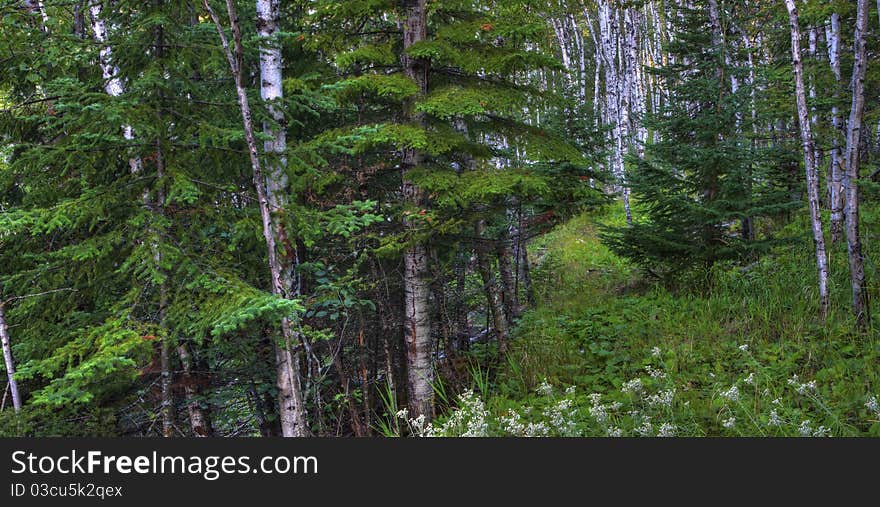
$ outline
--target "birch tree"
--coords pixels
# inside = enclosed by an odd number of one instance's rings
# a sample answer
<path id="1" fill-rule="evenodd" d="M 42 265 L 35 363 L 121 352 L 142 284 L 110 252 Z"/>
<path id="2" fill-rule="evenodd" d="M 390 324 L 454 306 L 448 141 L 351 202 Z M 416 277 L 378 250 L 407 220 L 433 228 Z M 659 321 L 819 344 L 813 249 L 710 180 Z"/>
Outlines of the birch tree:
<path id="1" fill-rule="evenodd" d="M 843 184 L 846 163 L 842 153 L 841 140 L 844 124 L 838 104 L 842 82 L 840 56 L 840 14 L 834 11 L 826 28 L 826 42 L 829 62 L 835 82 L 833 94 L 834 101 L 831 112 L 832 132 L 832 145 L 830 149 L 830 166 L 828 174 L 829 188 L 829 199 L 831 212 L 830 221 L 830 228 L 832 245 L 838 243 L 843 235 L 844 211 L 844 203 L 845 195 Z"/>
<path id="2" fill-rule="evenodd" d="M 285 263 L 294 261 L 286 256 L 279 259 L 280 245 L 284 245 L 288 240 L 280 220 L 274 217 L 271 203 L 280 198 L 277 193 L 283 186 L 283 182 L 273 181 L 272 186 L 277 194 L 271 198 L 258 150 L 250 105 L 243 79 L 243 54 L 242 35 L 233 0 L 225 0 L 232 34 L 232 46 L 227 38 L 220 19 L 211 7 L 208 0 L 204 0 L 204 5 L 216 27 L 235 85 L 249 157 L 253 174 L 253 182 L 260 210 L 262 230 L 267 249 L 267 255 L 273 295 L 283 298 L 292 298 L 284 281 L 292 271 Z M 275 343 L 277 367 L 279 413 L 283 437 L 301 437 L 309 435 L 296 356 L 291 350 L 298 337 L 295 332 L 290 317 L 284 316 L 281 322 L 282 343 Z M 280 80 L 280 53 L 273 54 L 270 47 L 263 45 L 261 49 L 261 73 L 265 65 L 267 74 L 262 78 L 271 80 L 265 89 L 267 94 L 279 94 Z M 276 3 L 274 11 L 271 5 L 261 7 L 262 23 L 278 20 Z M 283 137 L 272 137 L 272 148 L 283 146 Z M 277 31 L 277 23 L 274 28 L 268 28 L 265 37 Z"/>
<path id="3" fill-rule="evenodd" d="M 828 287 L 828 267 L 826 250 L 819 206 L 819 180 L 815 156 L 816 152 L 811 126 L 813 122 L 810 117 L 807 104 L 801 56 L 799 19 L 795 0 L 786 0 L 786 5 L 789 15 L 792 51 L 792 62 L 794 77 L 798 119 L 802 144 L 807 185 L 807 193 L 817 266 L 820 302 L 820 314 L 823 319 L 827 316 L 829 302 Z"/>
<path id="4" fill-rule="evenodd" d="M 5 368 L 7 376 L 8 388 L 11 394 L 13 405 L 15 412 L 20 412 L 22 405 L 22 401 L 17 382 L 15 378 L 16 371 L 14 359 L 12 353 L 12 348 L 5 311 L 5 302 L 0 302 L 0 343 L 2 347 Z"/>
<path id="5" fill-rule="evenodd" d="M 870 321 L 867 290 L 864 267 L 864 260 L 860 235 L 859 198 L 860 145 L 863 126 L 865 99 L 865 80 L 867 65 L 866 34 L 868 26 L 868 0 L 858 0 L 854 42 L 854 60 L 852 100 L 846 138 L 846 168 L 844 185 L 846 193 L 845 216 L 853 312 L 860 327 L 866 327 Z"/>

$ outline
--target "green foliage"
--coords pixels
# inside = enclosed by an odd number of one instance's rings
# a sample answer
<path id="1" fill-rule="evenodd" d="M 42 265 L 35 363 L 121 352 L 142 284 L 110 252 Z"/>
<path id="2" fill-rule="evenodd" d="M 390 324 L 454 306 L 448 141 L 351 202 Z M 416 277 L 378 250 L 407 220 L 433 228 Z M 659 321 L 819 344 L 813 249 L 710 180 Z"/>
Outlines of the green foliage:
<path id="1" fill-rule="evenodd" d="M 595 219 L 615 223 L 624 221 L 621 208 L 604 215 L 576 218 L 533 247 L 541 301 L 538 308 L 523 316 L 510 359 L 494 381 L 490 396 L 484 399 L 491 434 L 507 434 L 514 413 L 535 432 L 542 422 L 552 435 L 556 431 L 544 408 L 567 398 L 573 400 L 568 422 L 576 435 L 657 435 L 664 423 L 676 435 L 779 436 L 878 435 L 877 416 L 868 405 L 880 383 L 874 367 L 880 351 L 875 333 L 855 334 L 846 311 L 845 254 L 833 268 L 836 308 L 824 324 L 816 316 L 817 291 L 803 289 L 803 280 L 813 276 L 815 267 L 808 250 L 798 246 L 782 246 L 748 267 L 717 267 L 712 293 L 704 294 L 686 289 L 674 292 L 641 279 L 630 263 L 616 256 L 596 238 Z M 577 395 L 535 394 L 545 380 L 552 386 L 575 386 Z M 868 220 L 868 234 L 875 234 L 876 222 Z M 804 227 L 805 216 L 791 227 Z M 660 402 L 671 398 L 671 406 Z"/>
<path id="2" fill-rule="evenodd" d="M 646 125 L 661 136 L 658 141 L 646 144 L 643 158 L 632 156 L 628 161 L 627 185 L 632 189 L 634 223 L 625 227 L 607 229 L 604 238 L 618 255 L 625 256 L 658 276 L 667 277 L 695 268 L 708 270 L 717 262 L 727 260 L 745 260 L 766 251 L 773 242 L 750 231 L 761 222 L 791 208 L 790 196 L 786 195 L 784 182 L 757 161 L 769 159 L 770 153 L 757 148 L 744 133 L 752 130 L 747 108 L 751 89 L 744 85 L 733 91 L 728 76 L 742 76 L 745 70 L 725 63 L 721 48 L 712 47 L 707 12 L 702 7 L 693 9 L 682 8 L 674 41 L 667 48 L 679 61 L 654 71 L 666 81 L 675 100 L 646 119 Z M 746 222 L 753 224 L 751 228 L 743 229 Z"/>

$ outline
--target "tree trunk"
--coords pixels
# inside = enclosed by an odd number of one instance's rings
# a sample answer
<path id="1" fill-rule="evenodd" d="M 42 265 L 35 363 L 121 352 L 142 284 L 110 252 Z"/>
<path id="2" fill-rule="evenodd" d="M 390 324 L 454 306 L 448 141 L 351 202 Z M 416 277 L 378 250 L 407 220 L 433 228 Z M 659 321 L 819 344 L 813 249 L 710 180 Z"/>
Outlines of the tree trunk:
<path id="1" fill-rule="evenodd" d="M 821 318 L 826 319 L 829 301 L 828 288 L 828 270 L 827 257 L 819 207 L 819 181 L 815 158 L 815 148 L 805 90 L 800 44 L 800 33 L 797 8 L 794 0 L 785 0 L 789 15 L 792 50 L 792 62 L 795 81 L 797 109 L 803 150 L 807 185 L 807 192 L 817 265 L 819 282 L 820 312 Z"/>
<path id="2" fill-rule="evenodd" d="M 511 323 L 521 315 L 521 309 L 516 290 L 516 285 L 515 278 L 511 262 L 513 255 L 510 243 L 510 238 L 506 233 L 500 242 L 496 252 L 498 260 L 499 272 L 501 279 L 501 287 L 502 291 L 504 312 L 507 322 Z"/>
<path id="3" fill-rule="evenodd" d="M 298 279 L 299 256 L 293 240 L 288 234 L 285 223 L 285 214 L 289 206 L 289 188 L 286 172 L 286 120 L 279 102 L 283 100 L 283 62 L 280 44 L 275 39 L 280 28 L 279 0 L 257 0 L 256 5 L 258 35 L 261 41 L 260 52 L 260 70 L 261 96 L 274 122 L 263 122 L 263 132 L 268 138 L 264 143 L 264 152 L 268 158 L 266 191 L 273 229 L 280 252 L 278 266 L 282 296 L 290 298 L 300 297 L 301 285 Z M 277 364 L 276 369 L 283 433 L 287 436 L 304 436 L 302 429 L 306 427 L 304 404 L 300 387 L 299 354 L 293 347 L 307 338 L 291 329 L 289 320 L 284 326 L 290 328 L 278 354 L 281 359 Z"/>
<path id="4" fill-rule="evenodd" d="M 425 416 L 427 420 L 432 420 L 434 403 L 431 330 L 429 307 L 428 255 L 424 244 L 417 243 L 408 246 L 404 252 L 404 290 L 405 294 L 404 339 L 406 347 L 408 386 L 408 407 L 411 417 Z M 406 52 L 410 47 L 426 38 L 426 0 L 405 0 L 404 5 L 404 22 L 403 26 L 404 50 L 402 61 L 406 75 L 416 83 L 422 96 L 427 92 L 428 62 L 407 56 Z M 415 148 L 404 148 L 401 164 L 402 188 L 405 201 L 411 209 L 421 210 L 424 199 L 423 192 L 408 179 L 409 172 L 422 162 L 422 154 Z M 412 123 L 425 127 L 424 114 L 415 112 L 410 101 L 404 104 L 404 118 Z M 404 228 L 414 231 L 416 226 L 412 219 L 404 218 Z"/>
<path id="5" fill-rule="evenodd" d="M 22 406 L 22 402 L 15 375 L 16 370 L 11 348 L 11 342 L 5 315 L 5 304 L 0 303 L 0 342 L 2 345 L 5 367 L 8 381 L 8 387 L 12 397 L 13 407 L 15 412 L 19 412 Z"/>
<path id="6" fill-rule="evenodd" d="M 501 292 L 496 282 L 488 249 L 485 245 L 485 221 L 481 219 L 477 223 L 475 229 L 477 240 L 476 250 L 477 264 L 487 301 L 487 307 L 499 345 L 499 349 L 502 354 L 507 353 L 508 343 L 508 323 L 503 305 Z"/>
<path id="7" fill-rule="evenodd" d="M 846 137 L 846 161 L 845 184 L 846 193 L 845 216 L 853 310 L 858 327 L 865 328 L 870 322 L 870 318 L 859 222 L 859 180 L 861 132 L 863 128 L 865 78 L 867 65 L 866 44 L 865 38 L 868 21 L 868 0 L 858 0 L 854 44 L 854 61 L 852 102 Z"/>
<path id="8" fill-rule="evenodd" d="M 285 233 L 275 227 L 279 220 L 273 216 L 266 180 L 260 161 L 254 133 L 253 119 L 242 77 L 243 49 L 237 15 L 232 0 L 227 0 L 226 4 L 232 30 L 234 47 L 230 46 L 218 17 L 206 0 L 204 5 L 215 24 L 234 78 L 248 151 L 253 173 L 253 180 L 260 209 L 263 234 L 267 247 L 267 254 L 273 294 L 280 297 L 290 298 L 286 282 L 286 270 L 282 266 L 283 261 L 289 261 L 289 242 Z M 299 366 L 299 355 L 292 351 L 293 344 L 300 338 L 294 331 L 290 319 L 284 316 L 281 323 L 282 343 L 275 343 L 279 414 L 283 437 L 301 437 L 309 434 L 302 394 Z M 278 258 L 279 241 L 285 248 L 283 260 Z M 261 69 L 263 57 L 261 48 Z"/>
<path id="9" fill-rule="evenodd" d="M 102 17 L 102 4 L 100 0 L 94 0 L 90 6 L 90 13 L 94 35 L 97 42 L 102 45 L 99 55 L 99 61 L 105 83 L 104 89 L 108 96 L 115 97 L 122 95 L 125 91 L 123 82 L 119 75 L 119 68 L 112 61 L 112 49 L 107 43 L 107 33 L 106 24 Z M 129 161 L 131 175 L 140 173 L 142 164 L 140 157 L 132 157 Z M 123 125 L 123 136 L 128 141 L 134 141 L 134 133 L 132 127 L 128 125 Z"/>
<path id="10" fill-rule="evenodd" d="M 177 349 L 178 354 L 183 370 L 183 380 L 184 390 L 191 429 L 195 437 L 207 437 L 212 436 L 213 430 L 210 418 L 209 411 L 202 407 L 199 399 L 202 393 L 199 387 L 198 376 L 194 372 L 193 358 L 185 344 L 178 344 Z"/>
<path id="11" fill-rule="evenodd" d="M 829 61 L 836 83 L 833 91 L 834 103 L 832 107 L 832 131 L 833 141 L 830 153 L 829 190 L 831 235 L 832 244 L 837 244 L 842 239 L 843 233 L 845 192 L 843 186 L 843 181 L 845 170 L 845 161 L 842 155 L 840 142 L 844 125 L 837 101 L 839 97 L 842 83 L 840 56 L 840 22 L 838 13 L 832 13 L 830 23 L 826 30 L 826 39 Z"/>

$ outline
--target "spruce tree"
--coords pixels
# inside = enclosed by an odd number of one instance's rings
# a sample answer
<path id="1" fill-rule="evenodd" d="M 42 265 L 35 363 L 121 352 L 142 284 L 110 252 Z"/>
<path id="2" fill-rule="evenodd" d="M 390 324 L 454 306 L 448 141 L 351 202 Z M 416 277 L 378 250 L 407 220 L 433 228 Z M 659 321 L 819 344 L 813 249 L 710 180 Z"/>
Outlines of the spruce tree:
<path id="1" fill-rule="evenodd" d="M 773 215 L 789 203 L 781 193 L 781 182 L 760 162 L 762 155 L 746 139 L 751 119 L 744 113 L 751 92 L 746 84 L 732 90 L 730 76 L 738 76 L 740 84 L 744 82 L 749 69 L 734 64 L 739 60 L 727 55 L 725 27 L 730 27 L 729 12 L 721 8 L 722 21 L 714 28 L 706 1 L 692 7 L 680 7 L 674 36 L 666 48 L 673 57 L 668 65 L 652 70 L 668 87 L 670 98 L 657 114 L 647 115 L 645 124 L 657 133 L 658 141 L 646 143 L 643 159 L 629 156 L 629 184 L 638 211 L 632 226 L 604 229 L 602 236 L 615 252 L 636 262 L 653 274 L 664 277 L 677 275 L 694 268 L 707 269 L 719 261 L 745 259 L 761 252 L 770 244 L 767 238 L 753 238 L 742 229 L 744 219 L 752 222 Z"/>

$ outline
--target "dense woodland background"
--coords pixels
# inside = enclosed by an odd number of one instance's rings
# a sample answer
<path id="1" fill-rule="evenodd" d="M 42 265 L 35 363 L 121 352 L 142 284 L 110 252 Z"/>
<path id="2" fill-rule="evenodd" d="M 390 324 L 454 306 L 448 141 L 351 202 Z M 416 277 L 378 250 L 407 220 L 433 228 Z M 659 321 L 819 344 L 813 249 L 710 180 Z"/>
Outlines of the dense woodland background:
<path id="1" fill-rule="evenodd" d="M 864 0 L 289 0 L 1 0 L 0 22 L 0 325 L 6 373 L 0 410 L 0 435 L 232 436 L 483 436 L 880 435 L 880 341 L 874 320 L 879 235 L 880 73 L 880 6 Z"/>

